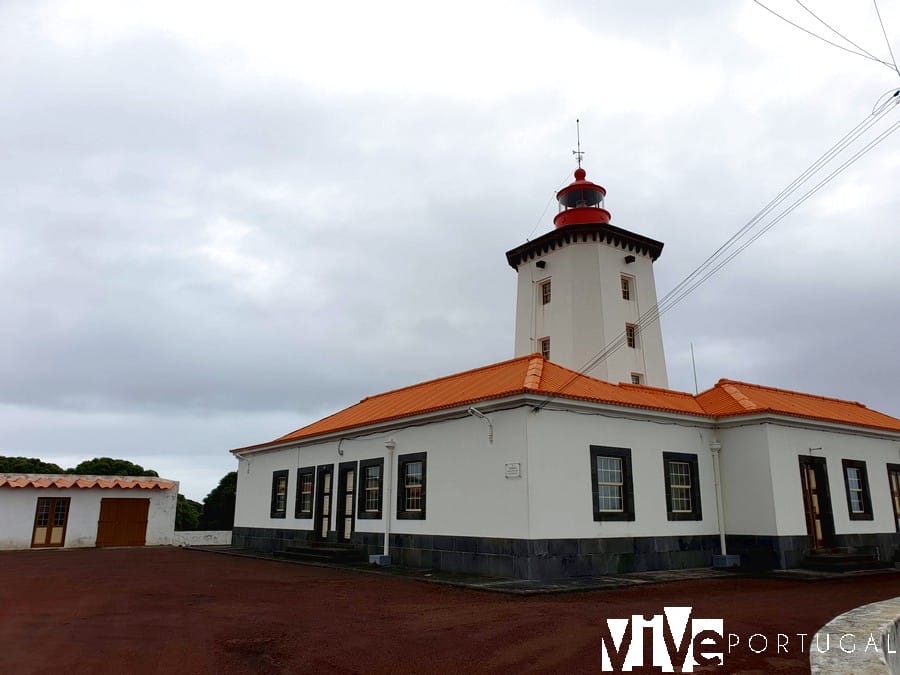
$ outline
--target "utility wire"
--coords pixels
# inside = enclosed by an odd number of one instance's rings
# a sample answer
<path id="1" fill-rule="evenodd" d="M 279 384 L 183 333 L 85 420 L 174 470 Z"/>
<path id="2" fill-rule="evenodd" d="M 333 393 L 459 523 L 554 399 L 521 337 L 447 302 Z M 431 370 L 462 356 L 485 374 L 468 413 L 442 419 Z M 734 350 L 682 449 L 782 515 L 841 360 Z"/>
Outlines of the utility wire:
<path id="1" fill-rule="evenodd" d="M 871 58 L 879 61 L 879 59 L 856 43 L 851 40 L 827 23 L 817 15 L 800 0 L 795 0 L 796 3 L 823 25 L 835 34 Z"/>
<path id="2" fill-rule="evenodd" d="M 893 70 L 896 70 L 895 66 L 887 62 L 865 53 L 853 50 L 831 41 L 805 28 L 776 12 L 758 0 L 752 0 L 758 5 L 772 14 L 795 27 L 811 36 L 849 53 L 857 55 L 881 64 Z"/>
<path id="3" fill-rule="evenodd" d="M 856 161 L 900 128 L 900 121 L 895 123 L 870 142 L 783 211 L 773 220 L 722 259 L 718 260 L 733 244 L 739 240 L 762 218 L 783 202 L 804 183 L 885 116 L 891 108 L 889 100 L 845 135 L 785 188 L 745 225 L 653 307 L 646 311 L 638 320 L 636 333 L 650 325 L 671 309 L 773 227 Z M 622 332 L 609 344 L 563 384 L 537 408 L 542 409 L 580 377 L 624 346 L 627 341 L 626 333 Z M 899 89 L 893 97 L 900 95 Z"/>
<path id="4" fill-rule="evenodd" d="M 726 260 L 715 263 L 713 270 L 709 271 L 712 262 L 728 247 L 749 230 L 747 224 L 713 255 L 677 286 L 660 302 L 642 315 L 638 321 L 639 330 L 654 322 L 733 258 L 733 254 L 728 256 Z M 874 120 L 865 120 L 864 125 L 859 125 L 798 178 L 750 222 L 758 221 L 760 216 L 768 213 L 813 174 L 829 162 L 832 158 L 869 129 L 872 125 L 883 117 L 887 111 L 883 110 Z M 584 373 L 593 368 L 600 362 L 620 349 L 627 341 L 623 332 L 619 337 L 584 368 L 580 372 Z M 746 242 L 740 246 L 740 252 L 747 246 Z M 756 241 L 757 236 L 750 241 Z M 779 219 L 784 218 L 785 213 Z"/>
<path id="5" fill-rule="evenodd" d="M 671 290 L 665 297 L 641 316 L 638 320 L 638 327 L 651 323 L 659 314 L 659 308 L 664 306 L 710 266 L 729 248 L 740 239 L 757 223 L 809 178 L 884 116 L 888 105 L 884 104 L 880 110 L 861 122 L 828 150 L 784 189 L 749 221 L 691 273 Z M 611 353 L 621 347 L 627 335 L 623 332 L 603 351 L 582 368 L 580 372 L 588 372 L 607 356 L 607 349 Z"/>
<path id="6" fill-rule="evenodd" d="M 894 56 L 893 50 L 884 25 L 877 3 L 877 0 L 873 0 L 877 16 L 883 32 L 893 64 L 893 68 L 900 77 L 900 70 L 897 65 L 896 59 Z"/>

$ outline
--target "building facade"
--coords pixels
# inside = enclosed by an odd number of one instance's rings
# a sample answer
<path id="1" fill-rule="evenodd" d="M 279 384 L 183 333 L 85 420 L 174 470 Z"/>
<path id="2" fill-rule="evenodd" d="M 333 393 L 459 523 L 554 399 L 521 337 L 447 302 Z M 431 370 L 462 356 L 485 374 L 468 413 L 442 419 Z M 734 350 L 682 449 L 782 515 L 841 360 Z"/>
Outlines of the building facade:
<path id="1" fill-rule="evenodd" d="M 369 398 L 330 417 L 269 443 L 234 451 L 239 461 L 234 544 L 270 552 L 309 542 L 352 543 L 378 554 L 388 537 L 391 560 L 409 565 L 521 578 L 550 578 L 706 566 L 723 548 L 769 566 L 792 567 L 818 547 L 867 546 L 884 559 L 897 555 L 900 500 L 900 420 L 845 402 L 725 380 L 698 396 L 637 385 L 611 384 L 564 369 L 536 354 Z M 811 418 L 804 411 L 822 402 L 822 418 Z M 810 483 L 809 465 L 820 472 Z"/>
<path id="2" fill-rule="evenodd" d="M 518 272 L 515 359 L 370 397 L 319 421 L 269 442 L 231 451 L 239 459 L 234 545 L 273 552 L 307 544 L 344 544 L 412 566 L 531 579 L 541 579 L 704 566 L 729 552 L 762 567 L 795 567 L 814 553 L 841 547 L 863 549 L 881 560 L 897 557 L 900 540 L 900 420 L 851 402 L 726 380 L 697 395 L 668 390 L 652 265 L 664 246 L 658 241 L 611 225 L 603 188 L 589 181 L 579 165 L 572 183 L 557 194 L 560 207 L 553 230 L 506 253 L 508 263 Z"/>

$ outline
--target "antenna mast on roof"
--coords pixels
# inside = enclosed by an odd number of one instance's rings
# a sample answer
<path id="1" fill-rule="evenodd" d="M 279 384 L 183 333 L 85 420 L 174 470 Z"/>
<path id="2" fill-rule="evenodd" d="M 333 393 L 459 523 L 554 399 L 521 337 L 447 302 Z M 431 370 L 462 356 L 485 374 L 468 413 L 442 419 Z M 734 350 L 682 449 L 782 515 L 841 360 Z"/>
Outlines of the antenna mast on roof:
<path id="1" fill-rule="evenodd" d="M 585 153 L 581 151 L 580 146 L 580 120 L 576 119 L 577 146 L 577 150 L 573 150 L 573 155 L 575 155 L 577 159 L 578 167 L 581 168 L 581 164 L 583 156 Z"/>

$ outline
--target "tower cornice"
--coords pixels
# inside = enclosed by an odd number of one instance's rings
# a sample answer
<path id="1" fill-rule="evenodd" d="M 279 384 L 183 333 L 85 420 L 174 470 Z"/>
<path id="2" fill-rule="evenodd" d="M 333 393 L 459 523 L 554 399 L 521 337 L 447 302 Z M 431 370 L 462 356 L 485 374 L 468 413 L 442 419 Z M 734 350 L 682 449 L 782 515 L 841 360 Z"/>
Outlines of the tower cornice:
<path id="1" fill-rule="evenodd" d="M 586 223 L 584 224 L 573 224 L 553 230 L 533 240 L 527 242 L 507 252 L 506 256 L 510 266 L 515 269 L 522 263 L 573 243 L 588 242 L 606 243 L 626 251 L 648 256 L 654 261 L 661 255 L 664 244 L 651 238 L 622 229 L 606 223 Z"/>

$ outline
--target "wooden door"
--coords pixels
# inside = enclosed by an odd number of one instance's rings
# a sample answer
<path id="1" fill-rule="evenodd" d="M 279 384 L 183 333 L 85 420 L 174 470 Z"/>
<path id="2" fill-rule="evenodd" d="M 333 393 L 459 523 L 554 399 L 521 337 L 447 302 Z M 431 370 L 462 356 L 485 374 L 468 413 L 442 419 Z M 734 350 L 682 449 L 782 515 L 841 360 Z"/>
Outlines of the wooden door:
<path id="1" fill-rule="evenodd" d="M 830 544 L 834 529 L 825 458 L 800 455 L 799 460 L 805 518 L 810 548 L 817 549 L 824 548 Z"/>
<path id="2" fill-rule="evenodd" d="M 145 545 L 150 499 L 110 498 L 103 498 L 101 504 L 96 545 L 100 547 L 115 546 L 141 546 Z"/>
<path id="3" fill-rule="evenodd" d="M 338 537 L 341 542 L 350 542 L 354 528 L 355 495 L 356 479 L 356 462 L 341 463 L 339 468 L 338 503 Z"/>
<path id="4" fill-rule="evenodd" d="M 900 464 L 887 464 L 889 482 L 896 528 L 897 532 L 900 532 Z"/>
<path id="5" fill-rule="evenodd" d="M 317 485 L 316 504 L 313 535 L 315 540 L 327 541 L 330 524 L 332 505 L 332 489 L 333 465 L 324 465 L 317 468 Z"/>
<path id="6" fill-rule="evenodd" d="M 70 497 L 55 497 L 53 498 L 38 498 L 33 529 L 32 547 L 60 547 L 64 546 L 70 503 Z"/>

